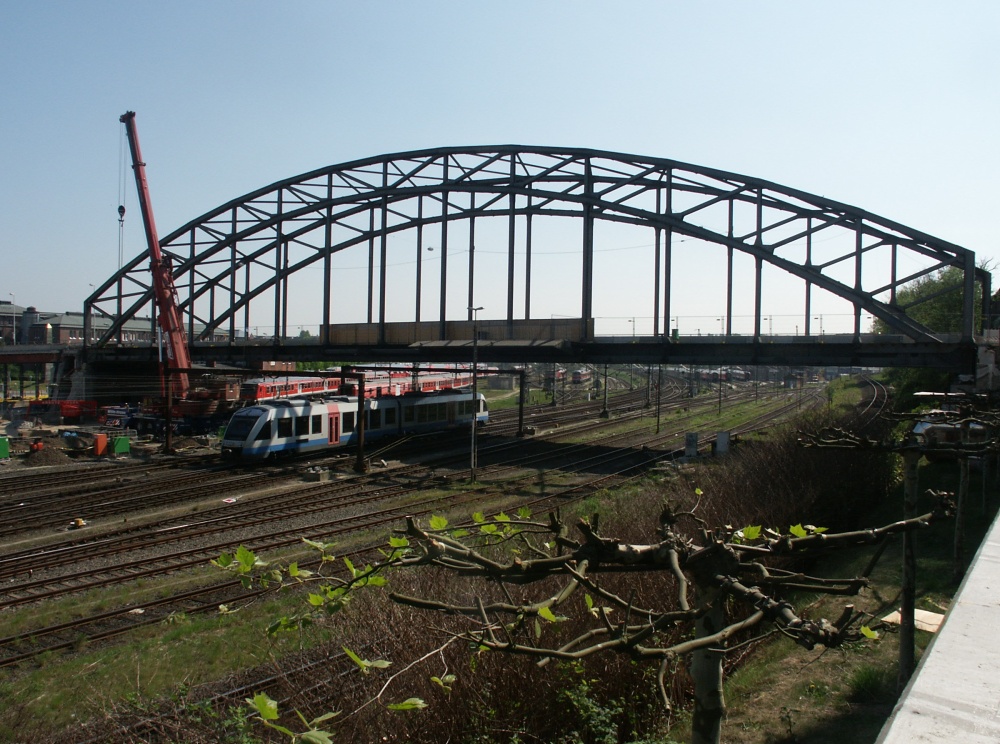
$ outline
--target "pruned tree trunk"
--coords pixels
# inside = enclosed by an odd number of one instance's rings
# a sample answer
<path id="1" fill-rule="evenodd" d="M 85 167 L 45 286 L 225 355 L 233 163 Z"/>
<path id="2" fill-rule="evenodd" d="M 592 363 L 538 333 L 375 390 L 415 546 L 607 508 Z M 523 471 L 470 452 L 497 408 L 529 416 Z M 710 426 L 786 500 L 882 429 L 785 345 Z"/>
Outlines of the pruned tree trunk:
<path id="1" fill-rule="evenodd" d="M 725 703 L 723 691 L 723 662 L 725 654 L 724 648 L 715 646 L 693 651 L 690 670 L 694 685 L 694 705 L 691 740 L 691 744 L 718 744 L 721 740 L 721 726 L 725 711 Z M 695 623 L 695 638 L 702 638 L 719 632 L 724 626 L 724 618 L 722 598 L 717 591 L 710 596 L 705 596 L 700 604 L 704 606 L 711 602 L 711 609 Z"/>

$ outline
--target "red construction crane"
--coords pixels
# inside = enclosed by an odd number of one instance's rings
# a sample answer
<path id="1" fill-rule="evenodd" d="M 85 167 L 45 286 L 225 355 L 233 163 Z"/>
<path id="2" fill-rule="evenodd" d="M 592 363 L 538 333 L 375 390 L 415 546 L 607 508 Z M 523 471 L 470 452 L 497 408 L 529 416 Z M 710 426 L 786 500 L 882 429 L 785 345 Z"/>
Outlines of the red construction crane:
<path id="1" fill-rule="evenodd" d="M 177 369 L 187 369 L 191 366 L 189 349 L 177 300 L 177 293 L 173 280 L 170 260 L 162 255 L 155 225 L 149 191 L 135 125 L 135 112 L 129 111 L 120 117 L 120 121 L 125 124 L 132 160 L 141 212 L 148 246 L 153 284 L 157 310 L 157 320 L 165 338 L 168 366 Z M 173 392 L 177 397 L 185 398 L 190 388 L 187 373 L 173 373 Z M 161 376 L 165 377 L 161 368 Z"/>

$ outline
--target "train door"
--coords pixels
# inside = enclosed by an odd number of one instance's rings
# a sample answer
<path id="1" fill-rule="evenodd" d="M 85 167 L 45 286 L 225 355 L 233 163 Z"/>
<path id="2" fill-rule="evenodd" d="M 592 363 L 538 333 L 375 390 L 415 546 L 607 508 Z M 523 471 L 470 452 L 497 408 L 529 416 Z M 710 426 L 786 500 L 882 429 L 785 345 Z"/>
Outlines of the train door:
<path id="1" fill-rule="evenodd" d="M 447 406 L 446 411 L 447 421 L 449 425 L 454 425 L 456 422 L 456 403 L 452 402 L 449 402 L 445 405 Z"/>
<path id="2" fill-rule="evenodd" d="M 328 421 L 329 426 L 328 441 L 331 445 L 339 443 L 340 437 L 340 412 L 329 414 Z"/>

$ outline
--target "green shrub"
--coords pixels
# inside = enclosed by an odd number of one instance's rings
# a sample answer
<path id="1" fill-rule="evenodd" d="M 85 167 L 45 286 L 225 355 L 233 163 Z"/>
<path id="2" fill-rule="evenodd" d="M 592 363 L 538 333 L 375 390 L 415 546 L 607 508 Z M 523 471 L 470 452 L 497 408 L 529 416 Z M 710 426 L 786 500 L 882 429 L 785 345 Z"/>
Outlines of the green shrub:
<path id="1" fill-rule="evenodd" d="M 869 664 L 865 664 L 856 669 L 850 676 L 848 683 L 849 692 L 848 697 L 850 702 L 865 704 L 892 704 L 896 698 L 897 672 L 895 666 L 877 666 Z"/>

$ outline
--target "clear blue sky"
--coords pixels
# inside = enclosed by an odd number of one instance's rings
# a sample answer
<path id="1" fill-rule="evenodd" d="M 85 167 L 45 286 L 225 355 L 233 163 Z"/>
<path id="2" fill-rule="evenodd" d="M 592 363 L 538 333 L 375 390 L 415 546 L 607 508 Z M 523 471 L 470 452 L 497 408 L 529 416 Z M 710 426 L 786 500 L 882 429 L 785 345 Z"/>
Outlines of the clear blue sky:
<path id="1" fill-rule="evenodd" d="M 1000 170 L 1000 6 L 999 2 L 666 2 L 289 2 L 135 2 L 5 2 L 0 35 L 0 247 L 0 298 L 49 310 L 79 310 L 86 295 L 118 267 L 120 113 L 136 110 L 160 236 L 228 200 L 285 177 L 354 158 L 437 146 L 502 143 L 579 146 L 670 158 L 755 176 L 852 204 L 974 250 L 980 258 L 999 259 L 994 190 Z M 128 172 L 126 259 L 145 249 L 131 176 Z"/>

